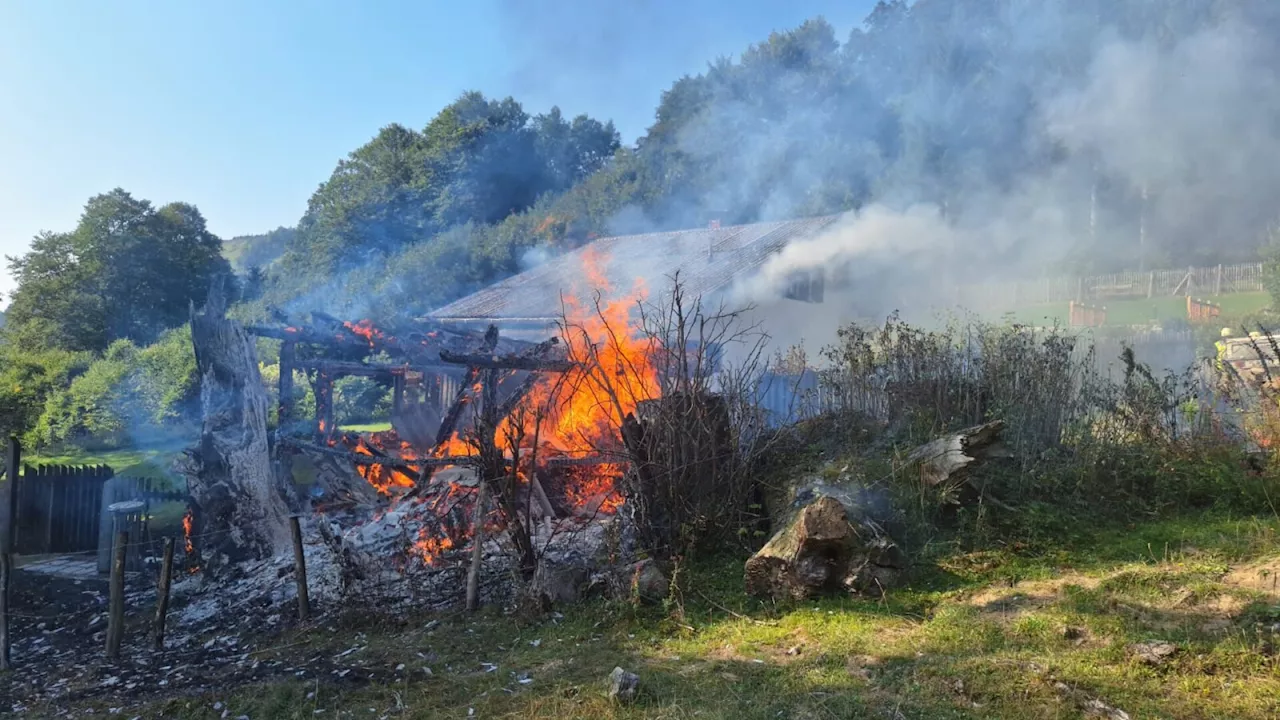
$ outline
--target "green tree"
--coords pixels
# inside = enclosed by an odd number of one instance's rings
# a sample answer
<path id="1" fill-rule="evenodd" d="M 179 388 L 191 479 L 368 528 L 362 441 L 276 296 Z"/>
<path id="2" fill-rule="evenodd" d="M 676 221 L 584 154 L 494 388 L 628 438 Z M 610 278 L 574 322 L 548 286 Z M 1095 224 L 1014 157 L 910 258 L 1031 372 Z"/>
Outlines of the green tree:
<path id="1" fill-rule="evenodd" d="M 119 338 L 148 344 L 164 330 L 180 324 L 187 318 L 189 302 L 203 297 L 214 274 L 228 272 L 229 266 L 220 253 L 221 241 L 207 230 L 204 218 L 194 206 L 176 202 L 157 209 L 121 189 L 90 199 L 76 229 L 69 233 L 45 233 L 36 238 L 26 255 L 6 258 L 18 285 L 7 313 L 7 333 L 22 345 L 101 352 Z"/>

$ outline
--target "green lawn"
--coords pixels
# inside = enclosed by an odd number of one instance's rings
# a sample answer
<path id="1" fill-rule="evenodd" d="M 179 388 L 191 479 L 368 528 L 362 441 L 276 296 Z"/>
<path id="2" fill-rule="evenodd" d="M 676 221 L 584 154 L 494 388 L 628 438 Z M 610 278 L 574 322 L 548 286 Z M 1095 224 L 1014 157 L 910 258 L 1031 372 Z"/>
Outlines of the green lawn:
<path id="1" fill-rule="evenodd" d="M 1184 297 L 1162 297 L 1153 299 L 1124 300 L 1101 303 L 1107 310 L 1107 324 L 1117 326 L 1139 325 L 1176 319 L 1186 319 L 1186 302 Z M 1222 306 L 1222 315 L 1227 318 L 1237 318 L 1259 312 L 1270 305 L 1270 296 L 1266 293 L 1241 293 L 1208 298 Z M 1016 322 L 1036 325 L 1067 324 L 1069 303 L 1064 303 L 1028 306 L 1014 310 L 1010 314 Z"/>
<path id="2" fill-rule="evenodd" d="M 384 432 L 390 430 L 392 427 L 389 421 L 361 424 L 354 424 L 340 425 L 339 430 L 350 432 L 361 433 Z"/>
<path id="3" fill-rule="evenodd" d="M 168 470 L 174 458 L 187 446 L 182 444 L 146 449 L 127 449 L 108 451 L 96 451 L 75 450 L 65 451 L 59 454 L 32 454 L 23 456 L 26 464 L 97 465 L 109 465 L 117 475 L 163 479 L 172 479 L 172 473 Z"/>
<path id="4" fill-rule="evenodd" d="M 1280 566 L 1280 522 L 1275 517 L 1235 518 L 1209 514 L 1152 522 L 1095 533 L 1092 539 L 1036 556 L 1005 549 L 942 555 L 924 565 L 912 583 L 879 599 L 836 598 L 793 604 L 762 603 L 743 596 L 740 560 L 724 560 L 685 568 L 683 586 L 662 608 L 598 602 L 560 609 L 565 615 L 531 618 L 486 611 L 478 615 L 425 616 L 404 622 L 381 624 L 352 607 L 352 617 L 280 638 L 259 659 L 290 664 L 308 657 L 350 656 L 343 662 L 359 669 L 350 676 L 379 679 L 343 683 L 284 680 L 129 707 L 125 716 L 180 718 L 250 717 L 255 718 L 694 718 L 770 719 L 779 718 L 1048 718 L 1119 717 L 1110 707 L 1136 718 L 1271 718 L 1280 712 L 1280 666 L 1277 649 L 1280 600 L 1273 577 Z M 615 665 L 640 675 L 640 697 L 632 706 L 613 705 L 605 696 L 606 677 Z M 1171 642 L 1177 652 L 1159 665 L 1146 665 L 1129 647 L 1147 641 Z"/>

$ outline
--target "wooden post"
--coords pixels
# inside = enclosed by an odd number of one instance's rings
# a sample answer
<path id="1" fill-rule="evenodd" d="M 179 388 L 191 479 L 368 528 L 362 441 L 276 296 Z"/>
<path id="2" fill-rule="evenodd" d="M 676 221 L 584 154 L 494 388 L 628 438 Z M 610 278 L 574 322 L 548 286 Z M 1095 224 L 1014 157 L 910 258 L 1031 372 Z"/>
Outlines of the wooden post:
<path id="1" fill-rule="evenodd" d="M 1147 297 L 1149 299 L 1153 298 L 1154 294 L 1155 284 L 1155 279 L 1156 273 L 1153 269 L 1149 274 L 1148 282 Z"/>
<path id="2" fill-rule="evenodd" d="M 296 366 L 296 342 L 286 340 L 281 343 L 279 365 L 277 419 L 277 431 L 284 435 L 294 430 L 294 370 Z M 278 477 L 285 487 L 293 488 L 293 469 L 291 448 L 278 443 L 275 447 L 276 459 L 276 469 Z"/>
<path id="3" fill-rule="evenodd" d="M 110 573 L 111 557 L 111 542 L 115 528 L 110 506 L 115 503 L 118 496 L 118 488 L 123 480 L 112 477 L 103 483 L 99 515 L 98 560 L 98 573 L 103 574 Z"/>
<path id="4" fill-rule="evenodd" d="M 11 436 L 7 455 L 6 474 L 3 485 L 0 485 L 0 671 L 12 669 L 11 654 L 11 640 L 9 632 L 9 607 L 11 582 L 14 569 L 14 553 L 17 535 L 17 505 L 19 466 L 21 459 L 20 445 L 16 437 Z"/>
<path id="5" fill-rule="evenodd" d="M 483 524 L 487 499 L 487 482 L 481 481 L 478 486 L 475 507 L 473 515 L 473 545 L 471 561 L 467 577 L 466 596 L 466 611 L 471 612 L 478 608 L 478 585 L 479 573 L 482 561 L 484 538 L 484 529 Z"/>
<path id="6" fill-rule="evenodd" d="M 535 500 L 546 517 L 551 518 L 555 518 L 555 512 L 553 507 L 550 503 L 547 495 L 539 480 L 536 472 L 532 472 L 530 478 L 531 490 Z"/>
<path id="7" fill-rule="evenodd" d="M 9 605 L 11 577 L 13 570 L 13 554 L 7 550 L 0 552 L 0 671 L 12 670 L 11 651 L 11 642 L 9 632 Z"/>
<path id="8" fill-rule="evenodd" d="M 288 518 L 292 537 L 295 565 L 295 577 L 297 586 L 298 606 L 298 614 L 299 620 L 304 622 L 308 620 L 310 612 L 305 561 L 299 517 L 295 515 Z"/>
<path id="9" fill-rule="evenodd" d="M 1222 294 L 1223 264 L 1218 264 L 1216 271 L 1214 295 L 1218 296 Z"/>
<path id="10" fill-rule="evenodd" d="M 317 370 L 317 376 L 315 392 L 317 431 L 317 442 L 324 444 L 333 432 L 332 393 L 333 385 L 332 378 L 324 369 Z"/>
<path id="11" fill-rule="evenodd" d="M 277 429 L 286 430 L 293 419 L 293 374 L 296 364 L 296 343 L 291 341 L 282 341 L 279 359 L 278 406 Z"/>
<path id="12" fill-rule="evenodd" d="M 163 650 L 164 646 L 165 626 L 169 601 L 174 549 L 174 541 L 172 537 L 165 537 L 163 547 L 163 556 L 161 570 L 157 592 L 157 605 L 154 625 L 155 629 L 154 646 L 157 651 Z"/>
<path id="13" fill-rule="evenodd" d="M 393 394 L 392 417 L 395 418 L 399 416 L 403 410 L 406 378 L 403 374 L 398 374 L 393 377 Z"/>
<path id="14" fill-rule="evenodd" d="M 6 481 L 1 489 L 4 493 L 0 499 L 0 552 L 15 553 L 18 533 L 18 499 L 21 456 L 21 446 L 16 436 L 10 436 L 5 468 Z"/>
<path id="15" fill-rule="evenodd" d="M 124 626 L 124 582 L 126 553 L 129 537 L 128 532 L 123 531 L 116 534 L 110 580 L 109 609 L 108 626 L 106 636 L 106 651 L 108 659 L 114 660 L 118 658 L 123 637 Z"/>

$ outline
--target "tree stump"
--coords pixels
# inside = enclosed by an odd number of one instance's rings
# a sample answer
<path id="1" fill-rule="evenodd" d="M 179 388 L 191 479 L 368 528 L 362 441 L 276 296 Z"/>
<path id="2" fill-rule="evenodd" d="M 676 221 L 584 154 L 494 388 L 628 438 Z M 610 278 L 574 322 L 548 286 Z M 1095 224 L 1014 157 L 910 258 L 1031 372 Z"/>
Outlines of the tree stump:
<path id="1" fill-rule="evenodd" d="M 193 541 L 204 571 L 213 573 L 230 564 L 269 557 L 289 547 L 288 521 L 291 490 L 273 469 L 267 430 L 268 398 L 260 374 L 253 338 L 239 324 L 226 318 L 226 296 L 223 282 L 215 281 L 202 312 L 191 311 L 192 338 L 201 385 L 202 428 L 199 446 L 188 451 L 182 467 L 193 503 Z"/>
<path id="2" fill-rule="evenodd" d="M 895 544 L 878 524 L 866 519 L 852 523 L 844 504 L 836 498 L 825 495 L 800 509 L 782 529 L 745 564 L 746 589 L 752 595 L 781 599 L 803 600 L 821 594 L 839 591 L 880 593 L 890 583 L 902 564 Z"/>

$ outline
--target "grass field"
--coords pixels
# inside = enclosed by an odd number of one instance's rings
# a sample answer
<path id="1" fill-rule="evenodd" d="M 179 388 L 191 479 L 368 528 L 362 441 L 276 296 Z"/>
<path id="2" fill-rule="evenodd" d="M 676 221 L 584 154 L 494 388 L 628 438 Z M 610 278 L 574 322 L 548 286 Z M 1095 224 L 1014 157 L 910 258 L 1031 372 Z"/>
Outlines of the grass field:
<path id="1" fill-rule="evenodd" d="M 1117 326 L 1140 325 L 1186 318 L 1186 300 L 1181 297 L 1164 297 L 1149 299 L 1116 301 L 1099 304 L 1107 308 L 1107 324 Z M 1266 293 L 1239 293 L 1209 299 L 1221 305 L 1223 317 L 1237 318 L 1259 312 L 1270 304 L 1270 296 Z M 1067 324 L 1069 303 L 1028 306 L 1014 310 L 1007 315 L 1017 322 L 1036 325 Z"/>
<path id="2" fill-rule="evenodd" d="M 173 476 L 169 469 L 171 462 L 187 445 L 176 444 L 146 449 L 128 449 L 109 451 L 87 451 L 81 450 L 65 451 L 59 454 L 33 454 L 24 456 L 24 462 L 30 464 L 99 465 L 105 464 L 112 467 L 116 475 L 162 479 L 169 479 Z"/>
<path id="3" fill-rule="evenodd" d="M 1280 711 L 1280 600 L 1274 576 L 1280 568 L 1280 524 L 1275 517 L 1241 518 L 1199 514 L 1092 534 L 1085 528 L 1077 544 L 1035 555 L 1006 549 L 938 555 L 909 585 L 880 599 L 837 598 L 779 606 L 747 599 L 742 593 L 741 560 L 726 560 L 686 569 L 684 589 L 661 608 L 590 602 L 535 621 L 489 612 L 474 616 L 423 616 L 404 623 L 381 625 L 366 615 L 280 638 L 278 650 L 261 653 L 263 662 L 340 654 L 387 681 L 339 684 L 280 682 L 128 708 L 128 716 L 190 719 L 246 716 L 254 718 L 731 718 L 738 720 L 785 718 L 1065 718 L 1091 717 L 1268 718 Z M 640 695 L 635 705 L 618 706 L 605 697 L 606 676 L 617 665 L 640 675 Z M 1176 652 L 1156 665 L 1137 658 L 1131 646 L 1150 641 L 1168 642 Z"/>
<path id="4" fill-rule="evenodd" d="M 343 431 L 361 433 L 384 432 L 390 430 L 392 426 L 389 421 L 371 423 L 340 425 L 339 429 Z"/>

